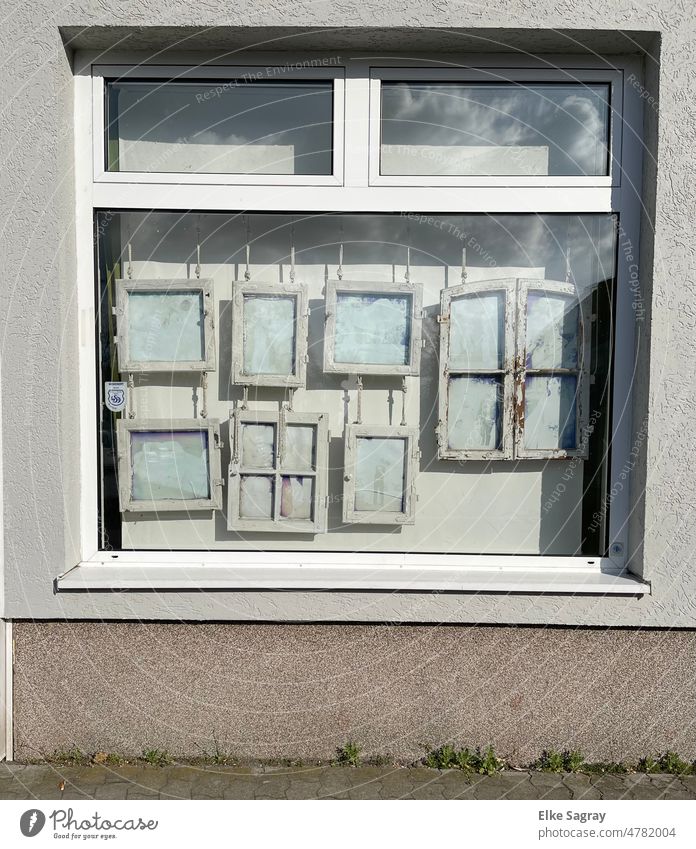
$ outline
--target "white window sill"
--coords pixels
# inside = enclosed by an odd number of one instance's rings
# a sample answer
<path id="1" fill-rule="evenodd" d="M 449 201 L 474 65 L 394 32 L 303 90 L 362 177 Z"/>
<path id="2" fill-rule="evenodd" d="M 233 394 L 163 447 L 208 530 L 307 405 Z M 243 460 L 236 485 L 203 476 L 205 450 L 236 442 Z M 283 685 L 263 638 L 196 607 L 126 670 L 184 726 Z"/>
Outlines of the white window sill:
<path id="1" fill-rule="evenodd" d="M 417 565 L 384 565 L 382 557 L 375 567 L 356 566 L 302 565 L 225 565 L 213 562 L 196 562 L 189 553 L 187 559 L 174 562 L 136 562 L 116 563 L 105 559 L 82 562 L 55 580 L 56 591 L 118 591 L 159 590 L 168 591 L 229 590 L 294 590 L 298 591 L 323 590 L 484 593 L 488 592 L 515 593 L 588 594 L 633 596 L 650 594 L 650 585 L 629 572 L 604 571 L 599 565 L 583 568 L 572 567 L 514 568 L 487 566 L 456 567 Z"/>

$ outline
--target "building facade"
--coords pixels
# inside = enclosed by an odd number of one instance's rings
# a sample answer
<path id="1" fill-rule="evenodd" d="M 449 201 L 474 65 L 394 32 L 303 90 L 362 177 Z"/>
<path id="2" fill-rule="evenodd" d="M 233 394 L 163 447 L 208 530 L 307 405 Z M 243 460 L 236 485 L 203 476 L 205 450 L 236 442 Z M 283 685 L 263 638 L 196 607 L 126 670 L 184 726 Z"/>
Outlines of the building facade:
<path id="1" fill-rule="evenodd" d="M 625 759 L 670 749 L 696 758 L 696 583 L 691 570 L 693 482 L 690 463 L 693 249 L 693 26 L 686 7 L 557 9 L 513 3 L 483 12 L 470 4 L 349 6 L 206 7 L 206 21 L 176 3 L 103 9 L 31 7 L 11 17 L 3 82 L 3 251 L 2 444 L 6 754 L 22 760 L 72 748 L 136 754 L 148 747 L 194 756 L 219 744 L 240 757 L 327 757 L 350 738 L 369 753 L 411 759 L 445 742 L 486 745 L 523 762 L 546 748 L 578 748 L 597 759 Z"/>

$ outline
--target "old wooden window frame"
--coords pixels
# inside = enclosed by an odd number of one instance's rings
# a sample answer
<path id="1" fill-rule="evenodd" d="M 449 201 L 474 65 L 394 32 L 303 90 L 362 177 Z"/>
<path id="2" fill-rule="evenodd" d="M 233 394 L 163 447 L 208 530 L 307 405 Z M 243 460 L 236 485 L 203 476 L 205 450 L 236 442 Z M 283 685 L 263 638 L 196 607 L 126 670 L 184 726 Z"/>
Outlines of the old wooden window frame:
<path id="1" fill-rule="evenodd" d="M 342 512 L 344 523 L 359 524 L 394 525 L 410 525 L 415 523 L 417 467 L 420 455 L 418 446 L 419 432 L 417 428 L 351 424 L 346 426 L 344 456 L 344 480 Z M 403 496 L 403 510 L 399 512 L 359 511 L 355 509 L 357 473 L 357 441 L 366 438 L 402 440 L 406 442 Z"/>
<path id="2" fill-rule="evenodd" d="M 325 295 L 324 371 L 328 373 L 393 376 L 418 376 L 420 369 L 420 359 L 422 332 L 422 295 L 420 287 L 415 283 L 405 282 L 344 281 L 331 279 L 326 282 Z M 339 362 L 335 361 L 335 349 L 338 294 L 387 296 L 404 295 L 411 297 L 409 352 L 409 362 L 403 365 Z"/>
<path id="3" fill-rule="evenodd" d="M 124 373 L 214 371 L 216 366 L 216 347 L 214 327 L 213 290 L 213 279 L 135 279 L 125 278 L 116 280 L 116 305 L 117 349 L 119 372 Z M 128 311 L 130 293 L 159 292 L 165 294 L 189 291 L 200 291 L 202 295 L 203 311 L 201 317 L 203 328 L 205 359 L 191 361 L 149 361 L 129 359 L 129 343 L 131 334 Z"/>
<path id="4" fill-rule="evenodd" d="M 514 415 L 513 399 L 514 393 L 514 376 L 515 344 L 514 325 L 517 306 L 515 298 L 514 278 L 505 278 L 500 280 L 473 282 L 442 290 L 439 320 L 440 327 L 438 396 L 438 424 L 437 428 L 438 458 L 445 460 L 488 460 L 511 459 L 513 455 L 513 439 L 512 422 Z M 481 449 L 457 449 L 449 447 L 449 382 L 452 377 L 479 375 L 498 375 L 502 383 L 503 395 L 500 448 L 495 450 Z M 452 303 L 475 294 L 503 292 L 505 308 L 503 326 L 503 361 L 499 369 L 473 369 L 453 368 L 450 364 L 451 330 L 451 311 Z"/>
<path id="5" fill-rule="evenodd" d="M 237 408 L 230 412 L 230 426 L 231 460 L 228 468 L 227 495 L 227 530 L 266 533 L 324 534 L 327 529 L 328 473 L 328 445 L 329 437 L 327 416 L 323 414 L 295 412 L 286 409 L 276 410 L 245 410 Z M 314 481 L 314 519 L 287 520 L 280 518 L 281 478 L 288 477 L 311 477 Z M 255 475 L 272 478 L 274 482 L 273 497 L 273 514 L 271 519 L 244 519 L 240 517 L 241 480 L 244 475 Z M 272 425 L 275 429 L 273 466 L 257 469 L 245 465 L 241 444 L 241 427 L 245 424 Z M 285 429 L 294 425 L 313 427 L 315 432 L 314 455 L 314 469 L 296 470 L 283 467 L 283 451 L 286 440 Z"/>
<path id="6" fill-rule="evenodd" d="M 494 460 L 587 458 L 589 447 L 588 436 L 591 338 L 592 318 L 589 298 L 580 299 L 576 285 L 554 280 L 517 277 L 467 283 L 443 290 L 441 294 L 440 333 L 440 364 L 438 386 L 438 458 L 444 460 Z M 451 307 L 453 302 L 471 295 L 494 292 L 505 292 L 504 349 L 502 369 L 474 369 L 454 368 L 450 367 L 451 324 Z M 501 431 L 501 446 L 498 450 L 450 448 L 448 439 L 450 419 L 449 381 L 452 376 L 474 376 L 479 375 L 499 375 L 503 385 L 503 397 Z M 524 447 L 525 383 L 527 373 L 543 375 L 576 375 L 576 445 L 574 449 L 528 449 Z M 530 290 L 574 297 L 578 308 L 578 365 L 571 369 L 559 368 L 527 369 L 526 362 L 527 303 Z"/>
<path id="7" fill-rule="evenodd" d="M 515 457 L 519 459 L 561 459 L 573 457 L 587 460 L 589 449 L 589 399 L 592 315 L 589 297 L 580 298 L 576 285 L 558 281 L 517 278 L 517 312 L 516 341 L 517 353 L 515 365 L 515 407 L 514 429 Z M 526 336 L 529 294 L 534 291 L 571 296 L 576 301 L 578 317 L 578 362 L 576 368 L 528 368 L 526 364 Z M 528 374 L 543 376 L 576 375 L 575 412 L 575 449 L 529 449 L 524 446 L 525 400 L 526 378 Z"/>
<path id="8" fill-rule="evenodd" d="M 306 380 L 309 311 L 307 289 L 305 285 L 298 283 L 272 283 L 253 281 L 235 281 L 233 290 L 232 327 L 232 375 L 234 384 L 257 386 L 298 388 L 305 386 Z M 268 373 L 258 374 L 248 374 L 244 372 L 244 303 L 246 298 L 267 297 L 290 298 L 295 299 L 294 374 L 285 375 Z"/>
<path id="9" fill-rule="evenodd" d="M 122 419 L 117 422 L 119 488 L 120 508 L 122 512 L 169 512 L 173 511 L 186 512 L 220 510 L 222 506 L 221 449 L 219 421 L 211 419 Z M 131 451 L 131 433 L 160 431 L 167 433 L 204 431 L 207 435 L 209 489 L 210 497 L 203 499 L 161 499 L 145 500 L 132 498 L 131 484 L 133 471 Z"/>

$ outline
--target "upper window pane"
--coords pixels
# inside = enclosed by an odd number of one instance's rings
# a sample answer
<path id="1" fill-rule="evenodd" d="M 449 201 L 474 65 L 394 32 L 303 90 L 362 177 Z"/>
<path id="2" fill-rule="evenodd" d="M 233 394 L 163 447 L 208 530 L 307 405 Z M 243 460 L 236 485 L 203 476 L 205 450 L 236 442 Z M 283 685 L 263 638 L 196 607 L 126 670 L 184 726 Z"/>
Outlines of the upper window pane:
<path id="1" fill-rule="evenodd" d="M 222 83 L 207 80 L 195 82 L 107 82 L 107 169 L 113 171 L 172 173 L 202 173 L 296 175 L 331 175 L 332 169 L 333 82 L 329 81 L 273 83 L 233 80 Z"/>
<path id="2" fill-rule="evenodd" d="M 606 176 L 609 172 L 609 85 L 512 83 L 424 83 L 382 82 L 381 145 L 381 175 L 417 176 Z"/>

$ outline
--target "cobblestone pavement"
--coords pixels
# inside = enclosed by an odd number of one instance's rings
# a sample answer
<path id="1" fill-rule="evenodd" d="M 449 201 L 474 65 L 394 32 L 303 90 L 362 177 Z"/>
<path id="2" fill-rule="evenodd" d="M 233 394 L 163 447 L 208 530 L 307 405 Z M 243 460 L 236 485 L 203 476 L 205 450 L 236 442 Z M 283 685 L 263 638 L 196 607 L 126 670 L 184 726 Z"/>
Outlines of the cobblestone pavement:
<path id="1" fill-rule="evenodd" d="M 493 776 L 468 776 L 460 771 L 440 771 L 424 768 L 372 767 L 231 767 L 178 765 L 165 767 L 135 766 L 112 767 L 92 766 L 29 765 L 0 763 L 0 799 L 232 799 L 544 799 L 548 800 L 637 799 L 696 799 L 696 776 L 684 777 L 639 774 L 617 775 L 552 774 L 522 771 L 506 771 Z"/>

